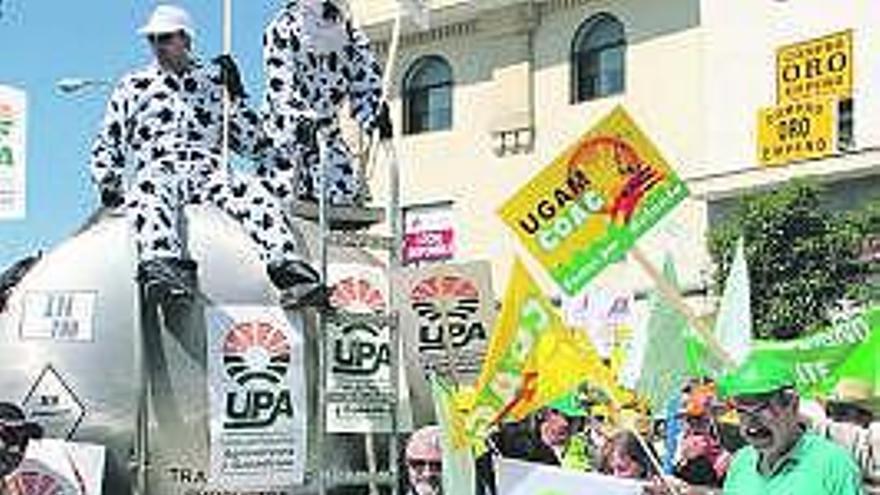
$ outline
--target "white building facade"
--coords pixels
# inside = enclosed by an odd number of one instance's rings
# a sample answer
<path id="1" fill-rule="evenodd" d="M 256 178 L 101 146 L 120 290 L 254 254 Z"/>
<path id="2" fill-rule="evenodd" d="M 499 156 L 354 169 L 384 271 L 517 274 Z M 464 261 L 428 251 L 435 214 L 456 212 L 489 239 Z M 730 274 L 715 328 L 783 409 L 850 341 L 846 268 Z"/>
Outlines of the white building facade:
<path id="1" fill-rule="evenodd" d="M 445 202 L 451 206 L 456 232 L 456 259 L 492 259 L 498 288 L 502 286 L 515 253 L 532 262 L 496 214 L 496 209 L 523 184 L 616 105 L 624 105 L 692 190 L 689 198 L 639 244 L 659 264 L 667 253 L 674 258 L 684 287 L 705 286 L 711 267 L 704 241 L 707 227 L 736 197 L 753 190 L 773 187 L 793 176 L 810 175 L 831 185 L 832 194 L 843 207 L 880 194 L 880 56 L 880 4 L 871 0 L 846 0 L 832 4 L 823 0 L 666 0 L 488 0 L 472 1 L 434 0 L 431 5 L 431 28 L 423 32 L 407 24 L 391 78 L 393 113 L 401 129 L 404 201 L 410 204 Z M 777 51 L 780 47 L 851 30 L 852 93 L 848 103 L 835 101 L 835 126 L 845 133 L 828 156 L 772 168 L 761 166 L 757 155 L 757 110 L 777 104 Z M 368 31 L 378 49 L 387 54 L 395 1 L 357 2 L 355 14 Z M 651 285 L 634 263 L 622 262 L 606 271 L 596 283 L 617 288 L 641 290 Z M 382 189 L 381 173 L 375 173 L 374 187 Z"/>

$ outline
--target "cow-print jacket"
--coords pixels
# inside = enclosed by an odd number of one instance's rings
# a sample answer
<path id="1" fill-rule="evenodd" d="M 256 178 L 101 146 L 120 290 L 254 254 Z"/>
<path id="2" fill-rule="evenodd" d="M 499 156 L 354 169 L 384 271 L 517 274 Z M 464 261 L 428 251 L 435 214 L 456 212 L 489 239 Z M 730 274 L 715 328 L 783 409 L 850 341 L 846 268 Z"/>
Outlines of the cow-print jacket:
<path id="1" fill-rule="evenodd" d="M 129 160 L 133 160 L 138 171 L 180 160 L 195 162 L 194 170 L 211 170 L 220 160 L 222 141 L 222 106 L 223 90 L 218 67 L 194 61 L 190 69 L 179 75 L 163 69 L 156 63 L 126 75 L 118 84 L 109 101 L 102 127 L 93 145 L 91 167 L 93 180 L 102 188 L 114 189 L 121 192 L 123 175 Z M 230 116 L 230 147 L 238 153 L 257 158 L 269 143 L 263 136 L 258 115 L 240 99 L 232 102 Z"/>
<path id="2" fill-rule="evenodd" d="M 351 115 L 358 123 L 363 131 L 369 134 L 375 127 L 382 91 L 381 69 L 365 34 L 346 20 L 347 39 L 343 40 L 341 49 L 320 55 L 310 48 L 304 33 L 304 21 L 299 1 L 293 0 L 288 3 L 265 29 L 263 42 L 266 85 L 263 120 L 265 133 L 275 149 L 290 153 L 307 174 L 314 173 L 317 161 L 316 143 L 302 140 L 303 128 L 312 125 L 315 118 L 320 118 L 330 141 L 326 144 L 331 151 L 331 174 L 338 174 L 336 180 L 346 179 L 357 181 L 352 172 L 350 153 L 342 138 L 338 123 L 337 114 L 344 100 L 348 99 Z M 351 183 L 336 191 L 343 196 L 353 193 Z"/>

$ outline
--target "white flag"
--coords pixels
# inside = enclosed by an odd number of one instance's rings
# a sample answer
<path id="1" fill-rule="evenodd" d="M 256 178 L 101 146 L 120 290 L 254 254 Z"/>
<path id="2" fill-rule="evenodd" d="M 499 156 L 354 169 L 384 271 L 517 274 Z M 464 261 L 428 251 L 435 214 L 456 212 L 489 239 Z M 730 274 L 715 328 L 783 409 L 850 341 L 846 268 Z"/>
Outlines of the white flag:
<path id="1" fill-rule="evenodd" d="M 752 317 L 750 303 L 750 285 L 747 265 L 744 250 L 744 240 L 740 238 L 735 249 L 734 257 L 726 283 L 715 327 L 715 333 L 720 343 L 737 365 L 741 364 L 750 351 L 752 343 Z"/>

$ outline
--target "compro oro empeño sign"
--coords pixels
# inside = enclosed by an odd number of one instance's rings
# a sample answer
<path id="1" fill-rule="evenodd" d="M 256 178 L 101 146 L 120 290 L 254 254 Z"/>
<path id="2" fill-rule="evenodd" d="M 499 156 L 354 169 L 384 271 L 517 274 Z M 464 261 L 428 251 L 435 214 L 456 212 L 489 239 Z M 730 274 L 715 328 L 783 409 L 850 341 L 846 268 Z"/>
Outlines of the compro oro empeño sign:
<path id="1" fill-rule="evenodd" d="M 8 86 L 0 85 L 0 220 L 22 219 L 25 215 L 26 171 L 25 165 L 26 143 L 26 94 L 22 91 Z"/>
<path id="2" fill-rule="evenodd" d="M 824 157 L 835 151 L 834 109 L 830 100 L 826 98 L 788 103 L 773 107 L 760 109 L 758 113 L 758 161 L 761 165 L 770 166 L 784 165 L 790 162 Z"/>
<path id="3" fill-rule="evenodd" d="M 853 85 L 853 34 L 850 29 L 822 37 L 780 47 L 777 51 L 777 103 L 782 104 L 822 96 L 843 99 L 851 96 Z"/>
<path id="4" fill-rule="evenodd" d="M 499 210 L 499 214 L 526 247 L 550 273 L 552 277 L 568 296 L 574 295 L 608 265 L 621 259 L 639 237 L 647 231 L 688 195 L 687 188 L 660 154 L 658 150 L 622 107 L 617 107 L 591 130 L 522 187 Z"/>

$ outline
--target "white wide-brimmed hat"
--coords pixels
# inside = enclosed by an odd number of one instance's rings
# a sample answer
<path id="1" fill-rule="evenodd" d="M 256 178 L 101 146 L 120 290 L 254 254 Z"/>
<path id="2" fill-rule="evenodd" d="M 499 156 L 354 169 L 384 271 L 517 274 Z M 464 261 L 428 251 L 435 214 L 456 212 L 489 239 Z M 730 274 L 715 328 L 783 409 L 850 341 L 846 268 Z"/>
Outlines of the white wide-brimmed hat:
<path id="1" fill-rule="evenodd" d="M 180 31 L 185 31 L 191 38 L 196 33 L 190 16 L 187 11 L 180 7 L 172 5 L 163 4 L 156 7 L 146 24 L 139 29 L 138 33 L 144 35 L 173 33 Z"/>

